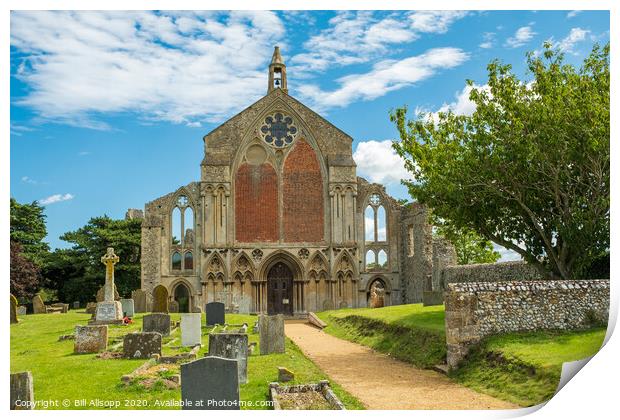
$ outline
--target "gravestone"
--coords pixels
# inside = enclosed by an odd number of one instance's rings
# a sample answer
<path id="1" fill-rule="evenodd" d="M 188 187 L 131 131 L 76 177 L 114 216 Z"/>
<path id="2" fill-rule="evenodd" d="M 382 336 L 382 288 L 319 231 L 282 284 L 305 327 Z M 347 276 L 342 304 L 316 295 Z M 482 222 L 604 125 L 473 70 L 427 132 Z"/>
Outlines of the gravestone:
<path id="1" fill-rule="evenodd" d="M 96 311 L 96 306 L 98 305 L 94 302 L 88 302 L 85 309 L 85 312 L 92 315 L 95 315 Z"/>
<path id="2" fill-rule="evenodd" d="M 142 313 L 147 312 L 147 295 L 145 291 L 139 289 L 133 291 L 131 296 L 134 301 L 134 313 Z"/>
<path id="3" fill-rule="evenodd" d="M 10 374 L 10 410 L 32 410 L 34 407 L 34 401 L 33 378 L 31 372 L 28 371 L 24 372 L 14 373 Z"/>
<path id="4" fill-rule="evenodd" d="M 115 299 L 116 291 L 114 280 L 114 265 L 119 262 L 119 257 L 114 253 L 114 249 L 109 246 L 105 255 L 101 257 L 101 261 L 106 267 L 106 275 L 104 289 L 104 300 L 97 303 L 96 316 L 96 322 L 115 322 L 122 321 L 123 317 L 121 303 Z"/>
<path id="5" fill-rule="evenodd" d="M 188 410 L 239 410 L 239 389 L 237 360 L 209 356 L 181 365 L 181 395 L 183 403 L 183 409 Z"/>
<path id="6" fill-rule="evenodd" d="M 153 289 L 153 297 L 152 312 L 163 313 L 169 313 L 168 291 L 164 286 L 160 285 Z"/>
<path id="7" fill-rule="evenodd" d="M 181 316 L 181 346 L 193 346 L 197 344 L 202 344 L 201 337 L 201 313 L 182 313 Z"/>
<path id="8" fill-rule="evenodd" d="M 168 308 L 170 313 L 178 313 L 179 311 L 179 305 L 177 301 L 173 300 L 168 303 Z"/>
<path id="9" fill-rule="evenodd" d="M 209 356 L 213 356 L 237 360 L 239 383 L 243 384 L 247 383 L 248 341 L 248 335 L 240 333 L 214 333 L 209 335 Z"/>
<path id="10" fill-rule="evenodd" d="M 73 304 L 73 309 L 76 310 L 80 308 L 80 302 L 78 301 L 74 301 Z"/>
<path id="11" fill-rule="evenodd" d="M 278 367 L 278 382 L 288 382 L 293 381 L 295 376 L 294 374 L 295 373 L 290 370 L 284 367 Z"/>
<path id="12" fill-rule="evenodd" d="M 285 347 L 284 320 L 283 314 L 273 315 L 274 316 L 262 315 L 259 316 L 259 340 L 260 354 L 263 355 L 274 353 L 285 353 Z"/>
<path id="13" fill-rule="evenodd" d="M 27 314 L 27 307 L 22 305 L 17 307 L 17 312 L 18 316 L 25 315 Z"/>
<path id="14" fill-rule="evenodd" d="M 123 357 L 131 359 L 140 359 L 149 358 L 155 355 L 161 355 L 162 351 L 162 335 L 158 332 L 143 332 L 141 333 L 130 333 L 125 336 L 123 342 Z"/>
<path id="15" fill-rule="evenodd" d="M 251 300 L 249 296 L 244 295 L 239 298 L 237 302 L 238 306 L 238 313 L 243 314 L 249 314 L 250 310 Z"/>
<path id="16" fill-rule="evenodd" d="M 224 303 L 218 302 L 210 302 L 205 305 L 206 321 L 206 325 L 216 325 L 214 324 L 225 325 L 225 307 Z"/>
<path id="17" fill-rule="evenodd" d="M 75 327 L 74 342 L 74 352 L 79 354 L 88 353 L 95 353 L 107 350 L 108 334 L 108 325 L 100 325 L 82 326 L 78 325 Z"/>
<path id="18" fill-rule="evenodd" d="M 133 317 L 134 315 L 134 303 L 133 299 L 120 299 L 122 310 L 124 316 Z"/>
<path id="19" fill-rule="evenodd" d="M 47 312 L 46 307 L 41 297 L 37 294 L 32 298 L 33 312 L 35 314 L 44 314 Z"/>
<path id="20" fill-rule="evenodd" d="M 143 317 L 143 332 L 157 332 L 164 336 L 170 335 L 170 315 L 162 313 L 153 313 L 155 314 L 150 314 Z"/>
<path id="21" fill-rule="evenodd" d="M 18 304 L 17 300 L 14 295 L 10 294 L 10 323 L 17 323 L 18 321 L 18 316 L 17 308 Z"/>

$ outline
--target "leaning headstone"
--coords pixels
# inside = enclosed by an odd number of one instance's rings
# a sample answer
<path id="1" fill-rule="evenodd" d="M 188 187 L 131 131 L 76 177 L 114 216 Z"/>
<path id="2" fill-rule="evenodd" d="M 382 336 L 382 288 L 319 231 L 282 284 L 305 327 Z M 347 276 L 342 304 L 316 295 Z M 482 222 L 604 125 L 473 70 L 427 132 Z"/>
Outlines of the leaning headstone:
<path id="1" fill-rule="evenodd" d="M 74 301 L 73 304 L 73 309 L 76 310 L 80 308 L 80 302 L 78 301 Z"/>
<path id="2" fill-rule="evenodd" d="M 288 382 L 293 381 L 295 376 L 293 372 L 288 369 L 284 367 L 278 367 L 278 382 Z"/>
<path id="3" fill-rule="evenodd" d="M 205 304 L 206 321 L 206 325 L 216 325 L 214 324 L 225 325 L 225 307 L 224 303 L 220 302 L 213 302 Z"/>
<path id="4" fill-rule="evenodd" d="M 124 316 L 133 317 L 134 315 L 134 303 L 133 299 L 120 299 L 122 310 Z"/>
<path id="5" fill-rule="evenodd" d="M 22 305 L 17 307 L 17 312 L 18 316 L 26 315 L 27 313 L 27 307 Z"/>
<path id="6" fill-rule="evenodd" d="M 121 303 L 115 299 L 115 294 L 116 290 L 114 280 L 114 265 L 119 262 L 119 257 L 114 253 L 114 249 L 109 246 L 105 255 L 101 257 L 101 261 L 106 267 L 106 275 L 104 289 L 104 300 L 97 303 L 96 318 L 96 322 L 115 322 L 122 321 L 123 317 Z"/>
<path id="7" fill-rule="evenodd" d="M 247 383 L 248 342 L 248 338 L 247 334 L 237 333 L 213 333 L 209 335 L 209 356 L 215 356 L 224 358 L 237 360 L 239 383 L 243 384 Z"/>
<path id="8" fill-rule="evenodd" d="M 134 302 L 134 313 L 142 313 L 147 312 L 147 295 L 145 291 L 140 289 L 132 291 L 132 296 Z"/>
<path id="9" fill-rule="evenodd" d="M 94 302 L 90 302 L 88 303 L 87 304 L 85 310 L 86 313 L 93 315 L 95 315 L 96 311 L 97 304 Z"/>
<path id="10" fill-rule="evenodd" d="M 183 403 L 183 409 L 190 410 L 239 410 L 239 386 L 237 368 L 237 360 L 209 356 L 181 365 L 181 395 Z"/>
<path id="11" fill-rule="evenodd" d="M 107 350 L 108 334 L 108 325 L 98 325 L 82 326 L 78 325 L 75 327 L 74 342 L 74 352 L 79 354 L 88 353 L 95 353 Z"/>
<path id="12" fill-rule="evenodd" d="M 164 286 L 160 285 L 153 289 L 153 295 L 152 312 L 165 313 L 169 313 L 168 291 Z"/>
<path id="13" fill-rule="evenodd" d="M 32 410 L 34 407 L 34 401 L 33 378 L 31 372 L 28 371 L 24 372 L 14 373 L 10 374 L 10 410 Z"/>
<path id="14" fill-rule="evenodd" d="M 18 304 L 17 300 L 14 295 L 10 294 L 10 323 L 17 323 L 18 321 L 18 316 L 17 308 Z"/>
<path id="15" fill-rule="evenodd" d="M 181 346 L 194 346 L 198 344 L 202 344 L 201 337 L 201 313 L 182 313 L 181 316 Z"/>
<path id="16" fill-rule="evenodd" d="M 321 329 L 327 327 L 327 324 L 323 321 L 314 313 L 309 311 L 308 316 L 308 322 L 313 325 Z"/>
<path id="17" fill-rule="evenodd" d="M 263 355 L 274 353 L 285 353 L 284 318 L 282 314 L 272 316 L 264 315 L 259 315 L 259 340 L 260 354 Z"/>
<path id="18" fill-rule="evenodd" d="M 162 335 L 157 332 L 144 332 L 140 333 L 129 333 L 124 337 L 123 346 L 123 358 L 140 359 L 149 358 L 155 355 L 161 355 L 162 351 Z"/>
<path id="19" fill-rule="evenodd" d="M 46 307 L 41 297 L 37 293 L 32 300 L 33 310 L 34 315 L 35 314 L 44 314 L 47 312 Z"/>
<path id="20" fill-rule="evenodd" d="M 170 335 L 170 315 L 161 313 L 153 313 L 155 314 L 150 314 L 143 317 L 143 332 L 157 332 L 164 336 Z"/>

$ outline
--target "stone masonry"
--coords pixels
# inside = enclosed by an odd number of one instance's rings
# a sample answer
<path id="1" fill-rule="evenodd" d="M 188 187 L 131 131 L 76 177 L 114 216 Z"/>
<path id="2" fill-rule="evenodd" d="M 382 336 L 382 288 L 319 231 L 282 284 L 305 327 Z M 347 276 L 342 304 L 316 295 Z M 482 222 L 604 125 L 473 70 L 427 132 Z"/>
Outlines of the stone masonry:
<path id="1" fill-rule="evenodd" d="M 452 283 L 448 285 L 445 297 L 445 314 L 447 349 L 447 360 L 449 368 L 455 368 L 466 355 L 471 347 L 487 336 L 495 334 L 519 331 L 547 330 L 568 330 L 586 328 L 593 322 L 606 322 L 609 314 L 609 280 L 585 280 L 541 281 L 525 281 Z"/>

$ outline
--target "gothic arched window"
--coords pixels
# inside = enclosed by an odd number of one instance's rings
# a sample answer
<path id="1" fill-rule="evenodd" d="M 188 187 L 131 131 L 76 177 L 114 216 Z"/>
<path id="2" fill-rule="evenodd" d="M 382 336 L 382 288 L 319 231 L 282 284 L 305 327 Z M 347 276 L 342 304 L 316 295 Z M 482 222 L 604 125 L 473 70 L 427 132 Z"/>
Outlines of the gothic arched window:
<path id="1" fill-rule="evenodd" d="M 195 233 L 194 229 L 195 221 L 193 208 L 192 208 L 186 195 L 179 195 L 176 200 L 170 216 L 171 248 L 171 252 L 172 270 L 193 270 L 194 268 L 192 251 L 195 243 Z"/>
<path id="2" fill-rule="evenodd" d="M 366 270 L 383 270 L 388 268 L 388 256 L 386 244 L 388 242 L 387 221 L 387 211 L 385 206 L 383 197 L 378 193 L 372 193 L 368 198 L 368 202 L 364 214 L 364 230 L 366 254 L 366 260 L 365 264 Z"/>
<path id="3" fill-rule="evenodd" d="M 178 252 L 174 252 L 171 259 L 172 261 L 172 269 L 175 270 L 181 270 L 182 266 L 182 261 L 181 254 Z"/>

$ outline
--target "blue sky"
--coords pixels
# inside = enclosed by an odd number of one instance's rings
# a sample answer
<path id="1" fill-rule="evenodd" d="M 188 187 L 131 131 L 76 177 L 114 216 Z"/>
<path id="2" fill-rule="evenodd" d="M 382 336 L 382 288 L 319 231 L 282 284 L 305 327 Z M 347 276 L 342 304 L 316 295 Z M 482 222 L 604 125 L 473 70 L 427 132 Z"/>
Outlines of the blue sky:
<path id="1" fill-rule="evenodd" d="M 382 182 L 396 198 L 408 197 L 398 180 L 408 175 L 388 145 L 397 134 L 388 117 L 389 109 L 407 104 L 411 110 L 433 112 L 448 108 L 460 113 L 472 113 L 464 81 L 469 78 L 482 87 L 486 80 L 486 65 L 495 58 L 511 64 L 516 72 L 525 78 L 525 52 L 538 51 L 547 39 L 565 52 L 567 61 L 579 65 L 594 43 L 609 41 L 609 12 L 599 11 L 388 12 L 154 12 L 19 12 L 11 12 L 11 196 L 22 202 L 38 200 L 45 205 L 51 247 L 66 247 L 59 235 L 84 225 L 90 217 L 104 214 L 122 219 L 127 208 L 143 208 L 144 203 L 200 178 L 199 165 L 203 152 L 202 136 L 267 93 L 267 68 L 274 45 L 280 45 L 287 67 L 289 93 L 317 111 L 354 138 L 353 149 L 360 175 L 374 182 Z"/>

